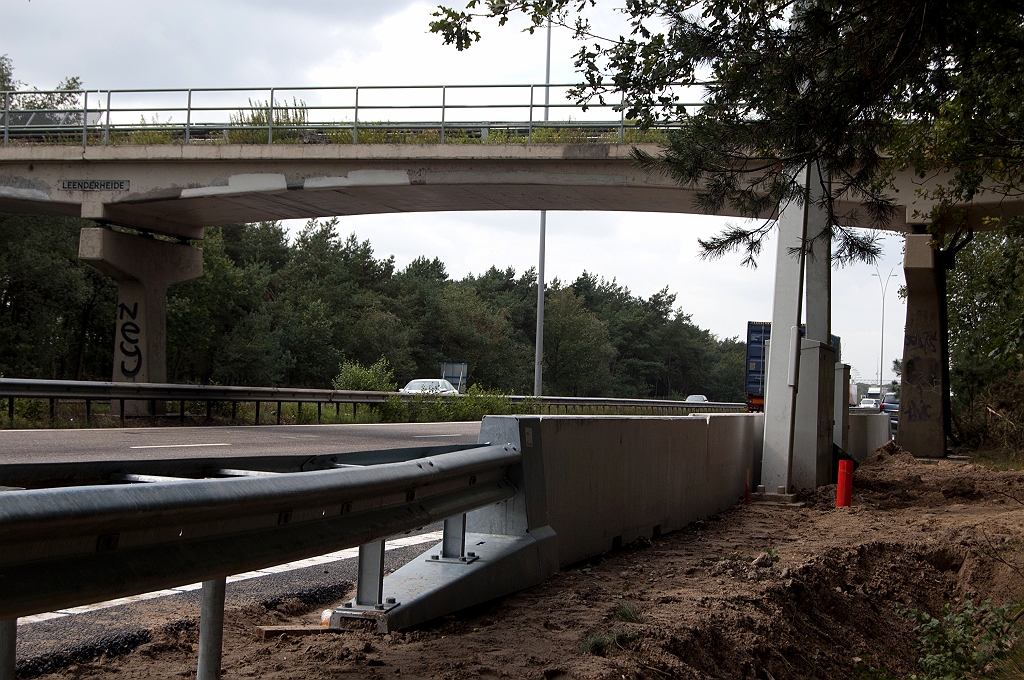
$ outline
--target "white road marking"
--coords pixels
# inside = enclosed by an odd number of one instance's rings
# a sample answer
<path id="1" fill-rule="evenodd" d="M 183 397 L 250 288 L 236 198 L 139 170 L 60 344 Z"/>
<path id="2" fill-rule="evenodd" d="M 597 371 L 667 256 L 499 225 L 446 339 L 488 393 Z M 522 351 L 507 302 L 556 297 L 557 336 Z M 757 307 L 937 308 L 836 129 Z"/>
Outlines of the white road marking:
<path id="1" fill-rule="evenodd" d="M 201 589 L 201 582 L 181 586 L 108 601 L 85 605 L 24 617 L 17 619 L 20 625 L 40 622 L 132 603 L 139 602 Z M 339 561 L 358 557 L 359 548 L 350 548 L 319 556 L 253 571 L 246 572 L 227 577 L 227 583 L 231 583 Z M 442 540 L 443 532 L 437 531 L 388 540 L 385 545 L 388 550 L 436 542 Z"/>
<path id="2" fill-rule="evenodd" d="M 413 438 L 429 438 L 446 437 L 450 437 L 471 436 L 469 435 L 464 435 L 460 433 L 455 434 L 443 434 L 421 435 L 414 435 Z"/>
<path id="3" fill-rule="evenodd" d="M 227 446 L 232 445 L 229 443 L 199 443 L 195 444 L 185 444 L 163 445 L 141 445 L 128 447 L 131 449 L 146 449 L 169 448 L 179 448 L 202 447 L 212 447 Z"/>

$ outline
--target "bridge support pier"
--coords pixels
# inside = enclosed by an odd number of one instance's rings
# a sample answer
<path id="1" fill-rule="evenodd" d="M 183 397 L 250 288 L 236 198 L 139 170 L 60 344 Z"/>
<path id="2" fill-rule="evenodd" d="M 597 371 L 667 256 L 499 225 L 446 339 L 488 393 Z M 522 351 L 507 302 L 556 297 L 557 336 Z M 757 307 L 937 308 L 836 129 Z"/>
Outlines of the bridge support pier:
<path id="1" fill-rule="evenodd" d="M 831 473 L 831 450 L 834 430 L 835 350 L 830 344 L 831 262 L 831 238 L 823 232 L 828 228 L 827 213 L 816 206 L 825 188 L 817 168 L 803 170 L 799 179 L 807 189 L 807 199 L 800 205 L 789 203 L 779 215 L 779 232 L 772 320 L 772 338 L 769 345 L 765 401 L 765 421 L 762 482 L 768 493 L 789 493 L 799 488 L 812 488 L 827 483 Z M 806 338 L 800 338 L 800 329 L 806 282 Z"/>
<path id="2" fill-rule="evenodd" d="M 114 342 L 113 382 L 166 382 L 166 293 L 170 285 L 202 276 L 202 249 L 146 237 L 130 235 L 104 228 L 83 228 L 80 235 L 79 258 L 117 280 L 119 295 Z M 148 401 L 127 401 L 125 405 L 125 415 L 155 415 Z M 112 403 L 111 412 L 117 415 L 120 410 L 117 403 Z M 162 404 L 156 403 L 157 410 L 162 410 Z"/>
<path id="3" fill-rule="evenodd" d="M 897 443 L 917 457 L 945 457 L 949 414 L 948 391 L 948 344 L 945 317 L 945 269 L 930 244 L 931 236 L 927 234 L 907 234 L 906 239 L 904 265 L 907 293 L 907 317 L 905 331 Z"/>

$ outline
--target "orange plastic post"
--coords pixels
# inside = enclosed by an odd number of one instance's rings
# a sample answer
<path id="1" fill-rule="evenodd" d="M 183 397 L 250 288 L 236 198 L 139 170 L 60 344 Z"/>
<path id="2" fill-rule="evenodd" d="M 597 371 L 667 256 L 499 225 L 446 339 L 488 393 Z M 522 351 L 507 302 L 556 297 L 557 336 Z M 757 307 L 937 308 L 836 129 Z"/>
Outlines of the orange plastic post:
<path id="1" fill-rule="evenodd" d="M 839 464 L 838 479 L 836 495 L 836 507 L 850 507 L 852 498 L 853 468 L 853 461 L 849 460 L 840 460 Z"/>

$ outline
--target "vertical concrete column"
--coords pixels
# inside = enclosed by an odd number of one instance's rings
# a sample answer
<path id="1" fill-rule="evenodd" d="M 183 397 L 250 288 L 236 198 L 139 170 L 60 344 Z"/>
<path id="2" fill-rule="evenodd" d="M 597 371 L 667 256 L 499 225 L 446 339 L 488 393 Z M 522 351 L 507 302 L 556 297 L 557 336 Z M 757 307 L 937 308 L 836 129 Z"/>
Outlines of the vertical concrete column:
<path id="1" fill-rule="evenodd" d="M 115 322 L 113 382 L 166 382 L 166 293 L 170 285 L 199 277 L 202 273 L 202 249 L 140 236 L 135 236 L 102 228 L 83 228 L 80 237 L 79 258 L 115 279 L 118 283 L 119 299 Z M 126 415 L 149 415 L 149 402 L 125 402 Z"/>
<path id="2" fill-rule="evenodd" d="M 807 231 L 807 202 L 800 204 L 792 202 L 783 208 L 778 221 L 778 237 L 772 319 L 772 334 L 768 349 L 768 362 L 765 393 L 765 417 L 762 465 L 762 483 L 768 493 L 789 492 L 791 481 L 794 423 L 800 355 L 799 335 L 793 336 L 793 329 L 799 327 L 802 313 L 804 275 L 804 242 Z M 797 179 L 804 186 L 808 186 L 809 172 L 804 169 Z M 791 254 L 791 249 L 797 249 L 797 255 Z"/>
<path id="3" fill-rule="evenodd" d="M 812 489 L 830 483 L 834 429 L 834 402 L 835 350 L 831 345 L 816 340 L 804 339 L 802 343 L 794 433 L 791 485 L 798 489 Z"/>
<path id="4" fill-rule="evenodd" d="M 944 457 L 946 452 L 948 363 L 944 320 L 945 272 L 930 244 L 931 236 L 927 234 L 908 234 L 906 238 L 904 261 L 907 295 L 907 317 L 905 329 L 899 422 L 897 441 L 899 445 L 918 457 Z"/>
<path id="5" fill-rule="evenodd" d="M 795 418 L 791 487 L 812 489 L 830 482 L 834 425 L 834 399 L 836 350 L 831 345 L 831 239 L 828 215 L 817 203 L 829 189 L 827 178 L 822 178 L 815 167 L 809 171 L 809 206 L 806 212 L 806 234 L 808 249 L 805 262 L 806 316 L 806 336 L 802 344 Z"/>

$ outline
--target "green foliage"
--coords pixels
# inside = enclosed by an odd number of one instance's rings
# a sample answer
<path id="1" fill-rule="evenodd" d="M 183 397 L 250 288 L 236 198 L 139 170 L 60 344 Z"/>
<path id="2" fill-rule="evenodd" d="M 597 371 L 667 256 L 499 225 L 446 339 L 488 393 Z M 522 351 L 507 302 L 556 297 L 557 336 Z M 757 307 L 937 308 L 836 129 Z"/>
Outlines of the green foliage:
<path id="1" fill-rule="evenodd" d="M 333 381 L 334 388 L 338 390 L 347 390 L 393 392 L 397 389 L 393 371 L 386 358 L 382 357 L 368 368 L 357 362 L 345 361 L 340 365 L 338 374 Z"/>
<path id="2" fill-rule="evenodd" d="M 570 0 L 468 1 L 463 8 L 440 6 L 429 29 L 462 51 L 482 38 L 472 20 L 491 17 L 503 25 L 515 14 L 527 18 L 530 33 L 550 21 L 572 29 L 582 45 L 575 57 L 583 84 L 573 92 L 583 102 L 625 96 L 627 116 L 645 125 L 664 120 L 676 124 L 660 157 L 636 153 L 638 162 L 698 188 L 698 204 L 709 213 L 728 206 L 743 215 L 760 216 L 787 202 L 805 200 L 804 190 L 792 177 L 807 168 L 831 174 L 831 187 L 821 204 L 829 216 L 826 232 L 837 236 L 835 255 L 841 261 L 875 258 L 879 245 L 849 227 L 884 224 L 895 215 L 891 180 L 895 172 L 911 167 L 922 178 L 954 168 L 930 194 L 940 205 L 926 218 L 949 223 L 953 203 L 972 200 L 984 184 L 995 185 L 996 191 L 1014 195 L 1024 179 L 1024 29 L 1016 4 L 974 0 L 937 5 L 928 2 L 878 3 L 870 0 L 832 1 L 635 0 L 622 9 L 631 29 L 618 39 L 597 38 L 587 16 L 601 3 Z M 734 227 L 703 244 L 711 257 L 739 248 L 751 262 L 759 255 L 770 224 L 748 229 Z M 692 102 L 701 91 L 701 105 L 685 107 L 687 95 Z M 839 205 L 849 199 L 863 207 L 843 209 Z"/>
<path id="3" fill-rule="evenodd" d="M 959 608 L 947 602 L 944 606 L 942 617 L 937 618 L 916 609 L 897 611 L 913 620 L 918 638 L 916 647 L 920 653 L 919 663 L 924 673 L 911 676 L 912 680 L 958 680 L 985 672 L 991 664 L 1005 657 L 1016 636 L 1012 612 L 1020 608 L 1013 603 L 994 608 L 989 601 L 976 608 L 971 600 L 966 600 Z"/>
<path id="4" fill-rule="evenodd" d="M 1024 443 L 1024 402 L 1021 398 L 1024 386 L 1024 232 L 1017 226 L 1007 232 L 978 234 L 957 256 L 957 267 L 947 275 L 950 365 L 954 434 L 962 446 L 1019 450 Z"/>
<path id="5" fill-rule="evenodd" d="M 270 135 L 268 129 L 271 120 L 270 101 L 254 101 L 248 100 L 249 107 L 229 116 L 230 124 L 235 128 L 249 128 L 247 129 L 230 129 L 227 133 L 227 142 L 234 144 L 266 144 Z M 308 124 L 308 111 L 304 101 L 293 98 L 292 103 L 275 101 L 273 107 L 273 143 L 301 143 Z"/>
<path id="6" fill-rule="evenodd" d="M 370 368 L 383 357 L 392 372 L 388 390 L 411 379 L 436 375 L 441 361 L 467 361 L 469 392 L 458 400 L 419 398 L 409 405 L 393 404 L 381 408 L 381 417 L 391 420 L 477 420 L 484 414 L 535 412 L 535 404 L 512 404 L 505 395 L 532 393 L 536 292 L 536 273 L 494 268 L 453 281 L 439 259 L 419 258 L 397 271 L 392 257 L 376 257 L 370 242 L 340 235 L 338 219 L 309 221 L 290 243 L 281 224 L 271 222 L 208 228 L 202 242 L 203 276 L 171 287 L 167 299 L 167 371 L 171 382 L 309 387 L 326 388 L 334 382 L 342 362 Z M 660 398 L 697 391 L 717 400 L 739 400 L 742 388 L 743 344 L 720 340 L 694 325 L 666 290 L 644 300 L 615 283 L 585 273 L 569 287 L 555 281 L 547 291 L 545 394 Z M 92 223 L 66 218 L 0 214 L 0 372 L 12 377 L 109 379 L 116 292 L 114 282 L 76 257 L 79 229 Z"/>

